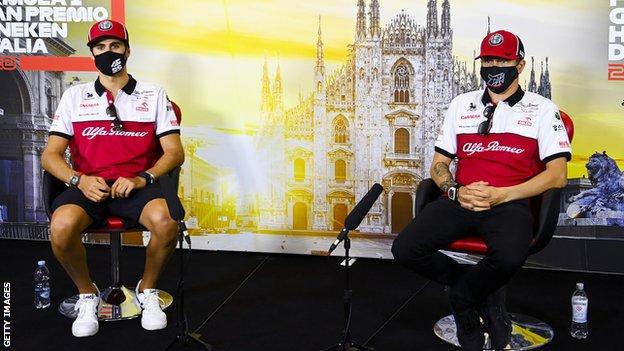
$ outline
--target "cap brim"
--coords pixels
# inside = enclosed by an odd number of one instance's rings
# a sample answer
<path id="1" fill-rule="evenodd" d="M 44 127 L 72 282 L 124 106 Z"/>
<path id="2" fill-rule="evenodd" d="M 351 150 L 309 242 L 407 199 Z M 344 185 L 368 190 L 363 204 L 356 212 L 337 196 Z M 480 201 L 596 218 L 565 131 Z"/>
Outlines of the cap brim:
<path id="1" fill-rule="evenodd" d="M 103 40 L 110 39 L 117 39 L 125 43 L 127 47 L 129 44 L 128 40 L 115 36 L 111 36 L 113 35 L 109 36 L 102 36 L 88 42 L 87 43 L 86 45 L 90 48 L 91 48 L 97 44 L 99 42 Z"/>

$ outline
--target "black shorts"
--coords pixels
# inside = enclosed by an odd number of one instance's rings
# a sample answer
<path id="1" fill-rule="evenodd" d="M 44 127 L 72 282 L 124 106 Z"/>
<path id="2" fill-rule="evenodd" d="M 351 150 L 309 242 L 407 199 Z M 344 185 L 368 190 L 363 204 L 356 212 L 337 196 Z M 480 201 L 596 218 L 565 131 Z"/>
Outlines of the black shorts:
<path id="1" fill-rule="evenodd" d="M 132 191 L 128 198 L 108 198 L 102 202 L 94 202 L 86 198 L 82 191 L 75 187 L 71 187 L 62 192 L 58 197 L 54 199 L 52 206 L 52 212 L 62 205 L 73 204 L 80 206 L 92 218 L 93 222 L 90 227 L 95 228 L 105 227 L 107 216 L 112 215 L 120 217 L 124 224 L 125 228 L 129 228 L 136 227 L 143 209 L 147 203 L 154 199 L 160 198 L 164 198 L 160 185 L 156 183 L 147 186 L 141 189 Z"/>

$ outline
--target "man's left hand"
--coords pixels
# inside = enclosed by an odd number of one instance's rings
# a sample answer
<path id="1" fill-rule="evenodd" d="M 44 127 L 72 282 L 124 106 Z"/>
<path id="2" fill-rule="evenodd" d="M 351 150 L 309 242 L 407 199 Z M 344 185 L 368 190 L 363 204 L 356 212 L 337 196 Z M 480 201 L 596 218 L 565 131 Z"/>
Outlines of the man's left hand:
<path id="1" fill-rule="evenodd" d="M 119 177 L 114 183 L 111 187 L 111 198 L 128 198 L 132 190 L 144 188 L 146 185 L 146 181 L 143 177 L 139 177 L 129 178 Z"/>

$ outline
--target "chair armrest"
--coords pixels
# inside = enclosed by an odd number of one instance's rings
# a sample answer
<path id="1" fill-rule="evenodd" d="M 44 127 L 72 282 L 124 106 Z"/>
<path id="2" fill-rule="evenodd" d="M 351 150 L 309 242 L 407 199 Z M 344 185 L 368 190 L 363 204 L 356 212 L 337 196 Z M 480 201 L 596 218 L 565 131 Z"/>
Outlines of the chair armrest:
<path id="1" fill-rule="evenodd" d="M 66 188 L 67 190 L 67 185 L 63 182 L 44 170 L 42 177 L 42 192 L 44 205 L 46 213 L 49 220 L 51 217 L 51 212 L 52 204 L 55 198 L 59 196 Z"/>
<path id="2" fill-rule="evenodd" d="M 442 195 L 442 192 L 437 185 L 431 178 L 427 178 L 420 182 L 416 191 L 415 206 L 415 217 L 419 214 L 427 204 L 435 200 Z"/>
<path id="3" fill-rule="evenodd" d="M 185 211 L 180 200 L 178 196 L 178 191 L 179 177 L 181 169 L 180 167 L 177 167 L 168 173 L 160 176 L 158 180 L 160 184 L 172 218 L 177 221 L 183 220 L 185 215 Z"/>
<path id="4" fill-rule="evenodd" d="M 539 213 L 533 214 L 538 218 L 535 229 L 535 234 L 533 241 L 529 250 L 529 254 L 533 254 L 538 252 L 545 248 L 550 241 L 554 233 L 557 226 L 560 208 L 561 188 L 553 188 L 530 200 L 539 202 Z"/>

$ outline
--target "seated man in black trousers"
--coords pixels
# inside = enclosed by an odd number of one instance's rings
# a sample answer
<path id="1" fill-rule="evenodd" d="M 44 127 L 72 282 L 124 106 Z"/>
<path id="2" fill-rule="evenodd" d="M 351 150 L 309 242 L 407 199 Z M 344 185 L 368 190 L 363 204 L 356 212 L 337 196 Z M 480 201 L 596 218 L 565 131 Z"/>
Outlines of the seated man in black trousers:
<path id="1" fill-rule="evenodd" d="M 85 248 L 81 241 L 81 233 L 90 226 L 102 227 L 108 214 L 121 217 L 126 228 L 135 227 L 139 222 L 152 233 L 147 249 L 144 272 L 136 287 L 136 303 L 142 310 L 141 325 L 148 330 L 164 329 L 167 324 L 167 316 L 160 308 L 157 281 L 175 247 L 178 229 L 177 223 L 171 218 L 164 196 L 157 179 L 183 163 L 184 155 L 178 122 L 164 89 L 154 84 L 136 80 L 127 73 L 126 62 L 130 55 L 129 36 L 124 25 L 116 21 L 104 20 L 94 24 L 88 34 L 88 44 L 99 72 L 95 81 L 70 87 L 62 96 L 51 126 L 49 139 L 42 156 L 42 167 L 53 176 L 71 185 L 52 203 L 51 234 L 50 239 L 54 254 L 79 290 L 79 299 L 76 304 L 77 317 L 72 326 L 72 334 L 77 337 L 91 336 L 98 332 L 99 291 L 91 279 L 87 265 Z M 71 150 L 73 169 L 65 162 L 64 153 L 68 145 Z"/>
<path id="2" fill-rule="evenodd" d="M 460 95 L 451 102 L 437 140 L 430 173 L 433 180 L 446 195 L 428 205 L 398 236 L 393 244 L 392 250 L 395 260 L 422 275 L 447 286 L 451 305 L 456 323 L 458 341 L 464 350 L 483 350 L 484 332 L 489 332 L 493 349 L 503 349 L 511 338 L 511 322 L 505 310 L 503 297 L 500 289 L 525 262 L 533 232 L 533 221 L 528 199 L 552 188 L 565 186 L 567 181 L 566 163 L 571 156 L 569 140 L 555 104 L 542 96 L 522 90 L 518 83 L 519 75 L 525 67 L 523 44 L 517 36 L 507 31 L 497 31 L 486 36 L 482 41 L 480 55 L 475 59 L 481 59 L 480 75 L 486 83 L 487 89 Z M 488 247 L 488 253 L 478 264 L 468 267 L 459 265 L 456 261 L 438 251 L 463 236 L 476 233 L 482 235 Z M 449 166 L 456 157 L 457 163 L 455 178 L 450 171 Z"/>

